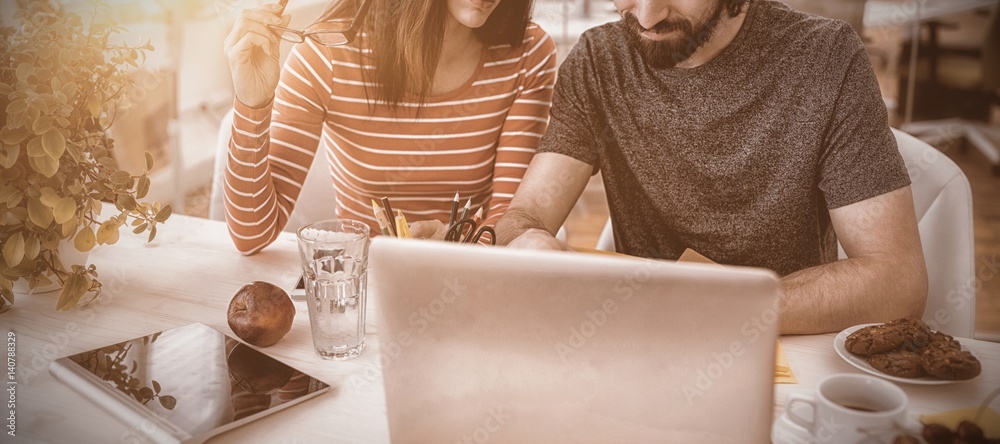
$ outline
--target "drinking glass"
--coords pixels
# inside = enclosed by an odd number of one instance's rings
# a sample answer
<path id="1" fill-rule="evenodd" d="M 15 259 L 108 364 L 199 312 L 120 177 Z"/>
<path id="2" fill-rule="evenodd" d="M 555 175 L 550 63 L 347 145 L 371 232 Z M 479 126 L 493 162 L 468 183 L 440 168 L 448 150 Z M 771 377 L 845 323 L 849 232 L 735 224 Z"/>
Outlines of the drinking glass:
<path id="1" fill-rule="evenodd" d="M 301 227 L 297 232 L 298 243 L 306 290 L 306 297 L 314 346 L 318 355 L 325 359 L 344 360 L 358 356 L 363 351 L 365 340 L 365 313 L 367 290 L 367 266 L 370 228 L 364 222 L 344 219 L 333 219 L 312 223 Z"/>

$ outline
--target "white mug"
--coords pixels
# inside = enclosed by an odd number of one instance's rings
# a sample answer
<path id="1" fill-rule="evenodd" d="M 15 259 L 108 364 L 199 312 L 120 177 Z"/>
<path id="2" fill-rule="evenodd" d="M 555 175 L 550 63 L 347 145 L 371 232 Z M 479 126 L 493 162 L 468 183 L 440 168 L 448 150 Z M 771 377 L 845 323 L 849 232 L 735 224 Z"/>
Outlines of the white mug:
<path id="1" fill-rule="evenodd" d="M 888 381 L 870 376 L 855 374 L 835 374 L 822 379 L 814 393 L 792 393 L 788 396 L 784 411 L 789 421 L 806 429 L 816 441 L 823 443 L 863 443 L 890 442 L 904 424 L 908 405 L 908 398 L 901 388 Z M 804 418 L 792 408 L 799 403 L 811 406 L 812 418 Z"/>

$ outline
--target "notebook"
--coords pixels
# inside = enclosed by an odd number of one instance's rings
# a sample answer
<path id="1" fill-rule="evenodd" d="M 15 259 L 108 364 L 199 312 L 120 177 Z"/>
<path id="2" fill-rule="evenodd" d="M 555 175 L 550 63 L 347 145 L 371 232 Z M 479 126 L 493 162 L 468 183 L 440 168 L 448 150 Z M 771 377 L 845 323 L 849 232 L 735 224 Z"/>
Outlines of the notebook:
<path id="1" fill-rule="evenodd" d="M 130 433 L 139 434 L 136 438 L 161 443 L 195 443 L 312 398 L 328 390 L 328 385 L 204 324 L 194 323 L 58 359 L 50 365 L 51 375 L 130 426 Z"/>

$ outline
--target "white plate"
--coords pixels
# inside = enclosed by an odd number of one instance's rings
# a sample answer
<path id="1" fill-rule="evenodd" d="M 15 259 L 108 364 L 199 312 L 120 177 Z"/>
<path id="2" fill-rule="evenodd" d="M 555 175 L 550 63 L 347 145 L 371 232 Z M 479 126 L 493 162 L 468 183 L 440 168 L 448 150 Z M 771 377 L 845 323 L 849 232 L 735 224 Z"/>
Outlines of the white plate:
<path id="1" fill-rule="evenodd" d="M 847 350 L 845 344 L 846 339 L 849 335 L 862 328 L 873 325 L 879 325 L 879 323 L 852 326 L 842 331 L 835 337 L 834 344 L 835 350 L 840 357 L 855 367 L 863 371 L 882 378 L 896 382 L 919 385 L 941 385 L 954 383 L 963 381 L 942 380 L 932 376 L 926 376 L 918 378 L 906 378 L 898 377 L 886 374 L 874 368 L 862 357 L 855 355 Z M 962 349 L 966 351 L 973 352 L 963 345 Z M 961 343 L 960 337 L 955 339 Z"/>

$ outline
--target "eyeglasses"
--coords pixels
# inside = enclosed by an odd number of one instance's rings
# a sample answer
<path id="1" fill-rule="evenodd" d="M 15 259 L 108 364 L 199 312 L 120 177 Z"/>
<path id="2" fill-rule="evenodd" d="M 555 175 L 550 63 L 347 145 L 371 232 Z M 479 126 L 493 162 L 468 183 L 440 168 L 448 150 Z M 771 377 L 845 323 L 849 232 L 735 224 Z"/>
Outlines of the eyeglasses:
<path id="1" fill-rule="evenodd" d="M 281 32 L 280 39 L 294 43 L 302 43 L 308 38 L 321 45 L 329 47 L 341 46 L 351 43 L 356 37 L 369 8 L 370 0 L 363 0 L 353 19 L 336 19 L 314 23 L 301 31 L 272 25 L 267 25 L 272 29 Z"/>

